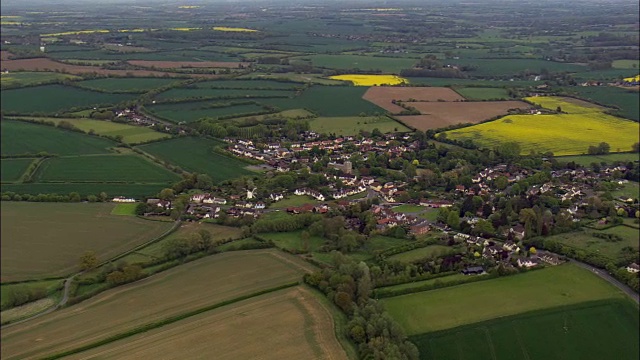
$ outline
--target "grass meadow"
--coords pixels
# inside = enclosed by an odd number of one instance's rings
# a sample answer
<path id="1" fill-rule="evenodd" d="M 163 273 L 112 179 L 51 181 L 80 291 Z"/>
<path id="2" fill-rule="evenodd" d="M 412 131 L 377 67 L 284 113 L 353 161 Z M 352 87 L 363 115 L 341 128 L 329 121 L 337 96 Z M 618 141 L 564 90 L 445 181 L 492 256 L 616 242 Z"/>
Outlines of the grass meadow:
<path id="1" fill-rule="evenodd" d="M 572 305 L 587 301 L 609 299 L 620 299 L 626 296 L 618 289 L 585 269 L 572 264 L 565 264 L 508 277 L 504 277 L 473 283 L 394 297 L 381 300 L 387 310 L 399 323 L 409 335 L 413 335 L 447 329 L 501 317 L 560 306 Z"/>
<path id="2" fill-rule="evenodd" d="M 46 152 L 50 154 L 67 155 L 104 154 L 110 152 L 106 149 L 115 145 L 115 142 L 106 139 L 85 135 L 48 126 L 16 121 L 4 120 L 0 124 L 0 134 L 1 138 L 0 147 L 0 153 L 4 155 L 31 154 L 36 154 L 42 152 Z"/>
<path id="3" fill-rule="evenodd" d="M 31 86 L 45 83 L 58 81 L 67 79 L 70 80 L 80 79 L 80 77 L 72 75 L 52 72 L 15 72 L 7 74 L 2 73 L 0 77 L 0 87 L 3 88 Z"/>
<path id="4" fill-rule="evenodd" d="M 308 264 L 294 257 L 275 250 L 229 252 L 197 260 L 155 275 L 144 280 L 106 291 L 80 304 L 51 313 L 24 324 L 19 324 L 5 330 L 1 334 L 3 359 L 14 359 L 30 357 L 41 357 L 72 349 L 170 317 L 300 280 L 303 273 L 315 269 Z M 33 338 L 44 339 L 34 343 Z"/>
<path id="5" fill-rule="evenodd" d="M 146 109 L 154 115 L 175 123 L 184 122 L 189 123 L 198 121 L 204 118 L 215 118 L 225 116 L 230 116 L 239 117 L 258 112 L 262 112 L 266 111 L 263 107 L 252 103 L 246 104 L 240 104 L 234 105 L 229 102 L 224 102 L 223 100 L 213 101 L 198 101 L 181 103 L 167 104 L 159 104 L 146 107 Z M 218 104 L 227 104 L 229 106 L 211 107 Z"/>
<path id="6" fill-rule="evenodd" d="M 377 128 L 381 133 L 401 132 L 409 132 L 408 128 L 400 123 L 386 116 L 379 116 L 375 117 L 369 116 L 365 117 L 355 116 L 349 117 L 322 117 L 314 119 L 310 122 L 311 130 L 320 133 L 341 135 L 345 136 L 352 135 L 356 135 L 361 131 L 370 132 Z"/>
<path id="7" fill-rule="evenodd" d="M 69 122 L 81 130 L 87 132 L 93 130 L 96 134 L 106 136 L 122 136 L 122 142 L 129 144 L 133 144 L 157 140 L 170 137 L 169 134 L 159 132 L 144 126 L 136 126 L 108 121 L 88 119 L 71 118 L 67 119 L 55 118 L 30 118 L 33 119 L 40 119 L 53 122 L 57 124 L 61 121 L 65 121 Z"/>
<path id="8" fill-rule="evenodd" d="M 207 174 L 212 177 L 215 181 L 221 181 L 245 175 L 253 174 L 248 170 L 244 169 L 247 164 L 234 158 L 219 154 L 213 151 L 216 147 L 222 146 L 220 142 L 212 140 L 200 138 L 184 137 L 140 146 L 141 149 L 163 160 L 167 161 L 176 165 L 187 171 Z"/>
<path id="9" fill-rule="evenodd" d="M 318 236 L 310 236 L 306 241 L 302 239 L 301 235 L 302 231 L 293 231 L 295 232 L 272 233 L 259 234 L 260 236 L 272 241 L 279 248 L 290 250 L 309 252 L 313 252 L 317 251 L 326 243 L 326 239 Z"/>
<path id="10" fill-rule="evenodd" d="M 1 167 L 0 170 L 0 178 L 2 182 L 14 182 L 20 180 L 20 179 L 34 159 L 30 158 L 19 158 L 15 159 L 4 159 L 0 160 Z"/>
<path id="11" fill-rule="evenodd" d="M 640 334 L 637 307 L 626 300 L 612 301 L 608 300 L 542 310 L 481 322 L 448 330 L 412 336 L 410 340 L 419 347 L 421 359 L 482 360 L 486 359 L 505 360 L 597 360 L 605 359 L 628 360 L 637 359 L 639 350 L 638 341 Z"/>
<path id="12" fill-rule="evenodd" d="M 626 163 L 636 161 L 638 160 L 638 153 L 612 153 L 614 154 L 598 155 L 590 155 L 568 156 L 555 158 L 560 162 L 575 162 L 575 163 L 583 166 L 588 167 L 593 163 L 601 164 L 603 162 L 610 164 L 617 162 L 622 162 Z"/>
<path id="13" fill-rule="evenodd" d="M 56 113 L 76 107 L 91 107 L 109 104 L 114 104 L 133 99 L 134 96 L 127 94 L 110 94 L 81 89 L 73 87 L 60 85 L 46 85 L 40 86 L 7 90 L 3 91 L 1 102 L 2 109 L 6 113 L 24 114 L 41 113 Z"/>
<path id="14" fill-rule="evenodd" d="M 78 270 L 80 256 L 87 251 L 95 251 L 100 260 L 105 260 L 156 237 L 168 230 L 172 224 L 110 214 L 116 204 L 108 203 L 40 203 L 3 202 L 0 218 L 3 222 L 1 229 L 1 258 L 2 282 L 63 276 Z"/>
<path id="15" fill-rule="evenodd" d="M 594 230 L 586 229 L 573 232 L 554 235 L 547 239 L 553 240 L 567 246 L 580 250 L 584 250 L 600 254 L 609 258 L 614 262 L 618 259 L 621 250 L 625 247 L 629 246 L 637 250 L 640 248 L 640 239 L 638 236 L 638 230 L 624 226 L 619 225 L 612 228 L 601 230 Z M 615 234 L 620 236 L 624 240 L 616 242 L 609 242 L 591 235 L 595 233 Z"/>
<path id="16" fill-rule="evenodd" d="M 115 205 L 110 214 L 112 215 L 129 216 L 134 216 L 136 215 L 135 211 L 139 203 L 119 203 Z"/>
<path id="17" fill-rule="evenodd" d="M 301 83 L 266 80 L 218 80 L 199 82 L 192 85 L 196 88 L 205 89 L 205 88 L 232 89 L 259 90 L 292 90 L 303 87 Z"/>
<path id="18" fill-rule="evenodd" d="M 566 114 L 534 115 L 510 115 L 497 120 L 469 127 L 445 132 L 448 138 L 458 140 L 470 139 L 482 147 L 493 147 L 499 143 L 507 141 L 517 141 L 521 146 L 523 154 L 533 150 L 540 152 L 552 152 L 556 155 L 573 155 L 586 154 L 589 147 L 604 141 L 610 144 L 612 152 L 630 151 L 632 145 L 640 140 L 638 123 L 618 118 L 604 113 L 598 107 L 586 107 L 558 98 L 551 98 L 538 97 L 527 99 L 543 106 L 555 110 L 559 105 Z M 520 136 L 527 133 L 526 137 Z"/>
<path id="19" fill-rule="evenodd" d="M 389 260 L 399 261 L 405 263 L 411 263 L 423 259 L 431 257 L 435 257 L 451 252 L 452 248 L 447 246 L 439 245 L 431 245 L 429 246 L 415 249 L 390 256 Z"/>

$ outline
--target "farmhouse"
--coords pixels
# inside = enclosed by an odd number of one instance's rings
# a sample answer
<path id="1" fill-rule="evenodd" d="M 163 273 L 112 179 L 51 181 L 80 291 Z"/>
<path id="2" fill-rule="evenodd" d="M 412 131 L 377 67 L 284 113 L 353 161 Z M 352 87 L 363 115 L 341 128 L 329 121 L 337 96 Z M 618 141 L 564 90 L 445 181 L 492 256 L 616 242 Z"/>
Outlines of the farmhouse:
<path id="1" fill-rule="evenodd" d="M 540 263 L 538 259 L 533 257 L 531 258 L 524 258 L 526 259 L 519 258 L 517 261 L 518 266 L 521 267 L 531 268 L 532 267 L 538 266 Z"/>
<path id="2" fill-rule="evenodd" d="M 640 272 L 640 266 L 634 262 L 626 267 L 626 270 L 631 273 L 636 273 Z"/>

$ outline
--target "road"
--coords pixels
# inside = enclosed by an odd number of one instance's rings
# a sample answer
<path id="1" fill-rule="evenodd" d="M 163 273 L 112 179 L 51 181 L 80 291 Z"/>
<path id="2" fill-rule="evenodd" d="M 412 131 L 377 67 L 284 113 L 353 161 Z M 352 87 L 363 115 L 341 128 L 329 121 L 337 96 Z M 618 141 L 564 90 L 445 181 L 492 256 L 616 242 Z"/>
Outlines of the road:
<path id="1" fill-rule="evenodd" d="M 630 297 L 637 303 L 640 303 L 640 295 L 632 290 L 626 285 L 622 283 L 608 274 L 606 270 L 603 270 L 582 262 L 573 259 L 569 260 L 581 267 L 582 267 L 591 271 L 605 280 L 617 287 Z"/>

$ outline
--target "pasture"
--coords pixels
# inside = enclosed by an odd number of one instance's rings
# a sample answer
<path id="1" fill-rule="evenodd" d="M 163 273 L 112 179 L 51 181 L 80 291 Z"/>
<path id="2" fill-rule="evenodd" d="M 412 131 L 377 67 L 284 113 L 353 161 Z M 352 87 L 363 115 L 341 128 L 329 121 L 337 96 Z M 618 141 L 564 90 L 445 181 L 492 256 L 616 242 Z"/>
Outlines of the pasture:
<path id="1" fill-rule="evenodd" d="M 19 180 L 25 172 L 31 163 L 35 160 L 31 158 L 18 158 L 16 159 L 4 159 L 0 160 L 1 167 L 0 170 L 0 178 L 2 183 L 9 182 L 15 182 Z"/>
<path id="2" fill-rule="evenodd" d="M 579 250 L 583 250 L 604 256 L 609 257 L 613 263 L 619 258 L 621 250 L 625 247 L 629 246 L 637 250 L 640 248 L 640 241 L 637 229 L 633 229 L 625 226 L 620 225 L 602 231 L 586 229 L 573 232 L 554 235 L 547 238 L 561 244 Z M 615 234 L 621 236 L 623 240 L 618 242 L 611 242 L 591 235 L 595 233 Z"/>
<path id="3" fill-rule="evenodd" d="M 294 257 L 275 250 L 231 252 L 203 258 L 166 271 L 137 282 L 106 291 L 80 304 L 63 309 L 23 324 L 19 324 L 5 330 L 1 334 L 3 360 L 29 357 L 40 357 L 80 347 L 139 327 L 153 322 L 273 288 L 299 280 L 304 272 L 314 271 L 312 266 Z M 36 343 L 32 339 L 43 339 Z"/>
<path id="4" fill-rule="evenodd" d="M 477 123 L 502 115 L 506 115 L 510 109 L 525 109 L 531 106 L 527 104 L 519 101 L 488 101 L 484 102 L 415 102 L 406 104 L 415 108 L 423 115 L 418 115 L 396 116 L 395 118 L 408 126 L 425 131 L 431 129 L 436 129 L 458 124 L 469 123 Z M 471 128 L 462 129 L 462 130 L 471 129 Z"/>
<path id="5" fill-rule="evenodd" d="M 0 87 L 4 89 L 7 88 L 31 86 L 64 80 L 73 80 L 80 79 L 80 77 L 72 75 L 49 72 L 13 72 L 6 74 L 4 73 L 0 74 Z"/>
<path id="6" fill-rule="evenodd" d="M 184 137 L 140 146 L 141 149 L 162 160 L 170 162 L 186 171 L 206 174 L 212 177 L 214 181 L 218 182 L 233 178 L 253 174 L 244 168 L 247 164 L 237 159 L 214 152 L 214 148 L 222 146 L 221 142 L 202 138 Z"/>
<path id="7" fill-rule="evenodd" d="M 387 250 L 387 249 L 406 244 L 411 241 L 409 240 L 390 237 L 386 236 L 378 235 L 367 239 L 363 245 L 360 249 L 362 251 L 370 254 L 374 254 L 376 252 Z"/>
<path id="8" fill-rule="evenodd" d="M 530 115 L 510 115 L 495 121 L 455 130 L 444 132 L 449 139 L 462 140 L 468 139 L 483 147 L 493 147 L 499 143 L 507 141 L 518 141 L 524 154 L 530 151 L 545 152 L 552 152 L 556 155 L 571 155 L 586 154 L 590 145 L 594 146 L 603 141 L 609 143 L 612 152 L 629 151 L 634 143 L 639 141 L 639 128 L 638 123 L 618 118 L 604 113 L 598 107 L 585 107 L 576 104 L 574 99 L 570 102 L 557 98 L 545 99 L 539 97 L 528 99 L 544 106 L 550 106 L 555 110 L 559 105 L 566 114 Z M 526 137 L 520 136 L 527 133 Z"/>
<path id="9" fill-rule="evenodd" d="M 79 107 L 94 107 L 104 105 L 110 105 L 133 99 L 134 97 L 128 94 L 109 94 L 67 86 L 59 85 L 45 85 L 33 87 L 7 90 L 4 90 L 1 100 L 2 109 L 6 113 L 22 114 L 45 113 L 54 113 Z"/>
<path id="10" fill-rule="evenodd" d="M 455 88 L 455 91 L 464 97 L 469 100 L 474 100 L 478 101 L 485 100 L 502 100 L 510 98 L 506 89 L 502 88 L 476 87 L 465 87 L 461 88 Z"/>
<path id="11" fill-rule="evenodd" d="M 410 131 L 407 127 L 387 116 L 367 117 L 352 116 L 350 117 L 322 117 L 311 120 L 310 125 L 311 130 L 319 133 L 330 134 L 334 134 L 340 136 L 356 135 L 363 131 L 370 132 L 377 128 L 381 133 L 402 132 L 406 132 Z"/>
<path id="12" fill-rule="evenodd" d="M 442 87 L 370 87 L 363 96 L 363 99 L 371 102 L 392 113 L 397 113 L 405 110 L 400 106 L 392 103 L 393 100 L 410 101 L 426 101 L 430 102 L 441 101 L 463 101 L 464 98 L 451 89 Z M 413 102 L 406 105 L 412 106 Z"/>
<path id="13" fill-rule="evenodd" d="M 87 80 L 75 83 L 75 85 L 89 89 L 110 92 L 144 92 L 180 81 L 175 79 L 155 78 L 144 78 L 140 77 L 138 78 L 107 78 Z"/>
<path id="14" fill-rule="evenodd" d="M 285 209 L 291 207 L 296 207 L 301 206 L 307 204 L 311 204 L 315 205 L 320 202 L 315 199 L 306 195 L 291 195 L 286 198 L 276 202 L 271 205 L 270 204 L 270 208 L 275 209 Z"/>
<path id="15" fill-rule="evenodd" d="M 613 60 L 612 64 L 612 68 L 617 69 L 638 69 L 640 66 L 640 61 L 636 60 Z"/>
<path id="16" fill-rule="evenodd" d="M 311 252 L 317 251 L 326 243 L 326 239 L 318 236 L 311 236 L 306 240 L 302 238 L 301 231 L 296 231 L 292 232 L 287 232 L 269 233 L 259 234 L 259 236 L 267 239 L 273 241 L 276 247 L 292 251 Z"/>
<path id="17" fill-rule="evenodd" d="M 555 158 L 560 162 L 574 162 L 583 166 L 588 167 L 593 163 L 601 164 L 603 162 L 610 164 L 617 162 L 622 162 L 626 163 L 636 161 L 638 160 L 638 153 L 612 153 L 614 154 L 598 155 L 589 155 L 567 156 L 559 157 Z"/>
<path id="18" fill-rule="evenodd" d="M 135 155 L 99 155 L 97 156 L 65 157 L 51 158 L 44 161 L 38 169 L 36 176 L 36 181 L 41 182 L 107 182 L 130 183 L 164 183 L 168 187 L 174 182 L 179 180 L 180 176 L 148 160 Z"/>
<path id="19" fill-rule="evenodd" d="M 410 263 L 428 258 L 434 258 L 451 252 L 454 250 L 450 247 L 441 245 L 430 245 L 425 247 L 415 249 L 405 252 L 393 255 L 389 257 L 389 260 L 398 261 L 405 263 Z"/>
<path id="20" fill-rule="evenodd" d="M 397 285 L 387 286 L 376 288 L 375 293 L 376 297 L 385 297 L 385 295 L 390 293 L 392 294 L 398 291 L 406 290 L 411 289 L 418 289 L 424 286 L 428 286 L 438 284 L 446 284 L 452 282 L 460 281 L 471 278 L 469 276 L 458 273 L 460 274 L 457 274 L 439 277 L 432 279 L 417 281 L 410 282 Z"/>
<path id="21" fill-rule="evenodd" d="M 77 359 L 95 356 L 125 359 L 158 358 L 176 350 L 176 344 L 180 344 L 178 348 L 182 356 L 187 358 L 208 357 L 222 359 L 249 359 L 258 356 L 262 359 L 348 359 L 335 336 L 331 312 L 315 296 L 312 292 L 302 287 L 296 287 L 259 296 L 204 313 L 182 321 L 69 357 L 69 359 Z"/>
<path id="22" fill-rule="evenodd" d="M 18 121 L 5 120 L 0 123 L 0 153 L 3 155 L 36 154 L 42 152 L 46 152 L 50 154 L 67 155 L 104 154 L 109 153 L 108 148 L 116 145 L 116 143 L 110 140 L 86 135 L 48 126 Z"/>
<path id="23" fill-rule="evenodd" d="M 218 101 L 201 101 L 167 104 L 159 104 L 146 107 L 149 112 L 168 121 L 176 123 L 184 122 L 189 123 L 198 121 L 204 118 L 231 117 L 237 117 L 246 116 L 250 114 L 267 111 L 263 107 L 252 103 L 235 105 L 229 102 L 222 103 L 223 99 Z M 225 104 L 222 106 L 217 106 L 221 104 Z"/>
<path id="24" fill-rule="evenodd" d="M 217 98 L 221 99 L 232 98 L 274 97 L 286 97 L 293 96 L 293 92 L 287 89 L 281 90 L 265 90 L 243 89 L 203 88 L 173 88 L 161 93 L 156 96 L 156 99 L 161 100 L 182 100 L 187 99 L 210 98 L 212 99 Z"/>
<path id="25" fill-rule="evenodd" d="M 239 80 L 235 79 L 231 80 L 224 80 L 219 80 L 199 82 L 191 85 L 197 88 L 207 88 L 230 89 L 266 90 L 293 90 L 297 88 L 301 88 L 302 84 L 298 82 L 291 82 L 267 80 Z"/>
<path id="26" fill-rule="evenodd" d="M 111 212 L 111 215 L 132 216 L 136 215 L 135 211 L 139 203 L 117 203 Z"/>
<path id="27" fill-rule="evenodd" d="M 410 204 L 405 204 L 403 205 L 397 206 L 392 208 L 393 212 L 410 213 L 419 213 L 428 209 L 429 208 L 427 208 L 423 206 Z"/>
<path id="28" fill-rule="evenodd" d="M 457 60 L 447 60 L 446 63 L 461 66 L 465 65 L 472 66 L 477 66 L 476 70 L 467 72 L 468 75 L 476 77 L 504 76 L 515 75 L 521 72 L 531 71 L 538 74 L 542 69 L 546 69 L 552 72 L 577 72 L 586 70 L 585 66 L 566 63 L 555 62 L 538 59 L 459 59 Z"/>
<path id="29" fill-rule="evenodd" d="M 396 75 L 372 75 L 350 74 L 340 75 L 330 76 L 329 78 L 333 80 L 346 81 L 351 83 L 356 86 L 369 86 L 392 85 L 396 85 L 408 83 L 407 79 L 400 77 Z"/>
<path id="30" fill-rule="evenodd" d="M 37 203 L 3 202 L 0 217 L 3 223 L 1 230 L 1 258 L 2 282 L 63 276 L 78 270 L 80 257 L 87 251 L 95 251 L 101 261 L 106 260 L 125 251 L 159 236 L 170 228 L 172 224 L 168 223 L 144 220 L 139 218 L 110 215 L 116 204 L 108 203 Z"/>
<path id="31" fill-rule="evenodd" d="M 607 359 L 630 360 L 637 359 L 638 353 L 639 324 L 637 308 L 628 301 L 605 300 L 532 312 L 473 324 L 442 331 L 416 335 L 409 338 L 419 347 L 421 359 L 429 359 L 482 360 L 486 359 L 503 360 L 558 360 L 562 359 L 577 360 L 594 360 Z"/>
<path id="32" fill-rule="evenodd" d="M 587 301 L 626 298 L 625 294 L 618 289 L 587 270 L 572 264 L 565 264 L 513 276 L 503 277 L 462 285 L 388 298 L 381 300 L 387 310 L 399 323 L 408 335 L 412 335 L 441 330 L 492 319 L 532 311 L 576 304 Z"/>

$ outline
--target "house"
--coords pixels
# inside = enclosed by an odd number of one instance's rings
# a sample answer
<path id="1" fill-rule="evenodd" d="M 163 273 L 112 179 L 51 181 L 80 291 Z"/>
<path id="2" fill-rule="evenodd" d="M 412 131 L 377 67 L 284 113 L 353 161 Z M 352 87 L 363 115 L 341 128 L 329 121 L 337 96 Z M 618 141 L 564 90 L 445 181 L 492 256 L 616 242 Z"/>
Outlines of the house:
<path id="1" fill-rule="evenodd" d="M 634 262 L 626 267 L 626 270 L 631 273 L 636 273 L 640 272 L 640 266 Z"/>
<path id="2" fill-rule="evenodd" d="M 525 228 L 520 224 L 510 228 L 510 232 L 514 234 L 514 235 L 517 239 L 521 240 L 524 238 L 525 234 Z"/>
<path id="3" fill-rule="evenodd" d="M 548 253 L 544 253 L 539 256 L 539 259 L 551 265 L 558 265 L 563 262 L 562 261 L 559 257 L 553 254 Z"/>
<path id="4" fill-rule="evenodd" d="M 261 202 L 259 202 L 254 205 L 255 210 L 256 209 L 265 209 L 266 206 L 265 203 Z"/>
<path id="5" fill-rule="evenodd" d="M 483 267 L 481 266 L 477 266 L 473 267 L 468 267 L 462 270 L 462 273 L 465 275 L 476 275 L 483 274 L 485 271 Z"/>
<path id="6" fill-rule="evenodd" d="M 513 252 L 519 252 L 519 248 L 517 245 L 517 244 L 510 240 L 507 240 L 503 245 L 503 249 Z"/>
<path id="7" fill-rule="evenodd" d="M 284 197 L 283 195 L 278 193 L 273 193 L 275 194 L 270 194 L 270 199 L 274 202 L 276 202 L 283 199 Z"/>
<path id="8" fill-rule="evenodd" d="M 519 258 L 517 261 L 518 266 L 521 267 L 531 268 L 532 267 L 538 266 L 540 263 L 538 259 L 533 257 L 531 258 L 524 258 L 526 259 Z"/>
<path id="9" fill-rule="evenodd" d="M 430 228 L 427 222 L 424 222 L 411 226 L 410 231 L 412 234 L 417 235 L 421 235 L 425 234 L 429 232 Z"/>

